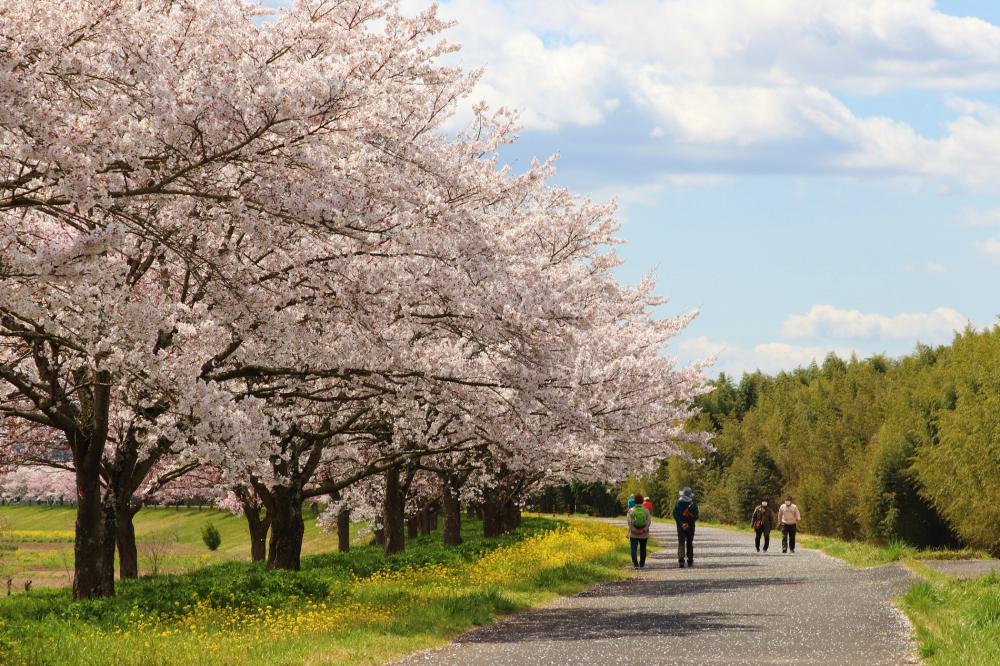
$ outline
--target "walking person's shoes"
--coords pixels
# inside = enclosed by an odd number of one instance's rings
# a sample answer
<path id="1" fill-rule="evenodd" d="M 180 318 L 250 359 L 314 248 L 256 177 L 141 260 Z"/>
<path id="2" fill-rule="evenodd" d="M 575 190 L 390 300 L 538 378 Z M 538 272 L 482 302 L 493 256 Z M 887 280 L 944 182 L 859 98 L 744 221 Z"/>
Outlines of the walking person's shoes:
<path id="1" fill-rule="evenodd" d="M 688 560 L 687 563 L 688 568 L 693 567 L 693 560 Z"/>
<path id="2" fill-rule="evenodd" d="M 683 560 L 679 560 L 679 566 L 680 568 L 684 568 L 684 562 Z"/>
<path id="3" fill-rule="evenodd" d="M 787 550 L 783 548 L 782 551 L 782 553 L 787 553 Z"/>

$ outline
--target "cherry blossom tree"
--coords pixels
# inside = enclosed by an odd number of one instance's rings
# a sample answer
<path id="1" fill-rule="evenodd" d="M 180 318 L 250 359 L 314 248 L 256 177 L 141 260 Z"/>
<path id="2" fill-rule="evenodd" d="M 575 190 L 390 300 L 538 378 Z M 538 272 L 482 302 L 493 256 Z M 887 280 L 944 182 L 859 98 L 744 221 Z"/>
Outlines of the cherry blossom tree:
<path id="1" fill-rule="evenodd" d="M 407 18 L 391 0 L 300 0 L 265 23 L 259 7 L 236 0 L 42 0 L 0 6 L 0 287 L 0 415 L 59 436 L 30 451 L 37 463 L 65 467 L 74 473 L 77 508 L 74 596 L 82 598 L 112 594 L 114 549 L 126 550 L 137 499 L 207 462 L 227 490 L 248 492 L 246 507 L 270 521 L 270 566 L 298 569 L 303 531 L 302 502 L 324 496 L 345 497 L 356 484 L 380 478 L 387 552 L 401 548 L 407 490 L 429 470 L 450 483 L 446 514 L 470 477 L 485 506 L 501 505 L 513 517 L 522 494 L 555 476 L 622 475 L 629 467 L 675 453 L 700 382 L 700 367 L 677 370 L 661 349 L 691 318 L 652 319 L 652 285 L 624 288 L 614 278 L 615 211 L 548 185 L 552 163 L 536 163 L 520 175 L 500 166 L 499 149 L 515 140 L 512 118 L 478 106 L 470 129 L 450 138 L 440 129 L 476 78 L 439 62 L 453 47 L 438 37 L 446 27 L 432 10 Z"/>

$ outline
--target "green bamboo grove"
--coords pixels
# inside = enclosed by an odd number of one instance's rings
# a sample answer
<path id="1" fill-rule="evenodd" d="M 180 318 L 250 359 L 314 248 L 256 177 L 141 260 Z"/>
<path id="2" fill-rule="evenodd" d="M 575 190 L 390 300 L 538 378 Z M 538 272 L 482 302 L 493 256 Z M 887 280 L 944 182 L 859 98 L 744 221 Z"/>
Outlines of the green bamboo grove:
<path id="1" fill-rule="evenodd" d="M 897 360 L 880 356 L 846 361 L 831 354 L 821 363 L 772 376 L 759 373 L 745 374 L 737 384 L 724 374 L 712 382 L 716 390 L 700 398 L 702 412 L 690 428 L 714 431 L 716 451 L 696 462 L 674 459 L 664 462 L 653 479 L 647 479 L 651 494 L 670 497 L 669 491 L 689 484 L 698 491 L 704 515 L 735 524 L 747 521 L 755 504 L 762 498 L 776 499 L 790 492 L 804 512 L 803 528 L 813 533 L 882 543 L 897 540 L 920 546 L 966 545 L 1000 554 L 1000 325 L 988 330 L 965 330 L 944 347 L 918 346 L 912 354 Z"/>

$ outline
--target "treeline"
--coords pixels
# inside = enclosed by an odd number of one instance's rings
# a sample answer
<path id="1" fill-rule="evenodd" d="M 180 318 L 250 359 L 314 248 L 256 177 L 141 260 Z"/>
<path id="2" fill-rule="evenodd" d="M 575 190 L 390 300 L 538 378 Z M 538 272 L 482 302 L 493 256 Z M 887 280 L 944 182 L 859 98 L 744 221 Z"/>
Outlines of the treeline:
<path id="1" fill-rule="evenodd" d="M 883 543 L 897 539 L 917 546 L 967 545 L 1000 553 L 1000 327 L 982 331 L 966 330 L 945 347 L 918 346 L 912 354 L 897 360 L 880 356 L 846 361 L 832 354 L 821 363 L 772 376 L 758 372 L 744 375 L 738 384 L 724 374 L 712 382 L 716 390 L 698 399 L 703 410 L 691 427 L 713 431 L 716 451 L 695 461 L 665 460 L 654 478 L 644 480 L 648 494 L 668 496 L 689 484 L 699 493 L 703 515 L 729 522 L 747 521 L 755 504 L 763 497 L 775 502 L 788 491 L 804 511 L 804 529 L 814 533 Z"/>

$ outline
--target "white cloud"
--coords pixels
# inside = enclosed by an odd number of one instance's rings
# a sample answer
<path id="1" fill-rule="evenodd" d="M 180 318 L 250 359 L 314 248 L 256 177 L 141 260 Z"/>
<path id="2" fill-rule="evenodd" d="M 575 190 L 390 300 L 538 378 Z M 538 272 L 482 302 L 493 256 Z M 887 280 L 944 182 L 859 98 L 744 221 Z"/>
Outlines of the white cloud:
<path id="1" fill-rule="evenodd" d="M 969 91 L 1000 88 L 1000 27 L 975 18 L 949 16 L 938 10 L 932 0 L 686 0 L 448 0 L 441 5 L 442 15 L 460 22 L 448 37 L 464 45 L 457 58 L 466 66 L 487 68 L 475 94 L 494 105 L 522 109 L 521 122 L 529 129 L 555 130 L 564 125 L 592 125 L 603 123 L 624 104 L 631 103 L 649 115 L 649 134 L 663 142 L 664 155 L 683 158 L 675 170 L 714 168 L 716 173 L 727 173 L 726 148 L 760 150 L 745 156 L 761 169 L 850 173 L 867 172 L 882 176 L 931 178 L 939 186 L 992 187 L 1000 182 L 1000 113 L 994 106 L 960 95 Z M 955 93 L 947 102 L 955 115 L 940 138 L 924 137 L 898 118 L 857 116 L 838 97 L 840 93 L 874 95 L 895 90 L 925 90 Z M 426 6 L 426 0 L 406 0 L 403 5 L 410 10 Z M 720 147 L 719 152 L 698 150 L 699 146 Z"/>
<path id="2" fill-rule="evenodd" d="M 963 226 L 987 228 L 1000 226 L 1000 208 L 988 209 L 980 209 L 967 207 L 962 210 L 960 222 Z"/>
<path id="3" fill-rule="evenodd" d="M 830 305 L 814 305 L 808 313 L 788 316 L 782 324 L 782 335 L 789 338 L 869 339 L 905 340 L 945 340 L 956 330 L 962 330 L 968 323 L 968 319 L 953 309 L 942 307 L 927 313 L 910 313 L 891 316 L 875 313 L 864 313 L 858 310 L 840 309 Z"/>
<path id="4" fill-rule="evenodd" d="M 770 373 L 808 365 L 814 361 L 821 364 L 828 354 L 834 353 L 841 358 L 848 359 L 853 354 L 861 355 L 855 349 L 847 347 L 801 346 L 780 342 L 762 343 L 755 346 L 752 353 L 744 360 L 744 367 L 748 370 L 758 369 Z"/>
<path id="5" fill-rule="evenodd" d="M 924 264 L 925 270 L 930 273 L 938 274 L 942 274 L 948 271 L 947 270 L 946 267 L 936 262 L 929 261 Z"/>
<path id="6" fill-rule="evenodd" d="M 983 241 L 977 241 L 974 245 L 980 252 L 996 260 L 1000 260 L 1000 237 L 994 237 Z"/>

